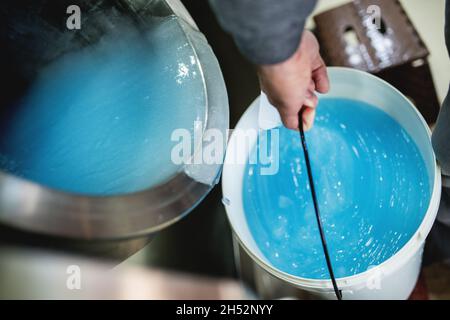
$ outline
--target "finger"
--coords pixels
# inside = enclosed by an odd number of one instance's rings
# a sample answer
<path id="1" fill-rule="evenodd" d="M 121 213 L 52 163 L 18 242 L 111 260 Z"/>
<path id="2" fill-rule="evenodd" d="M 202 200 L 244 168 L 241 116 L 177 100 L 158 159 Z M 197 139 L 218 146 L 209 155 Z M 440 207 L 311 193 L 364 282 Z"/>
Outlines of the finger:
<path id="1" fill-rule="evenodd" d="M 284 126 L 289 129 L 294 130 L 298 130 L 299 128 L 299 119 L 298 114 L 301 108 L 301 104 L 299 107 L 286 108 L 282 108 L 278 109 L 280 116 Z"/>
<path id="2" fill-rule="evenodd" d="M 315 109 L 318 104 L 318 97 L 314 93 L 308 92 L 304 101 L 302 105 L 306 108 L 303 114 L 304 123 L 305 131 L 309 130 L 312 126 L 314 119 L 315 113 Z M 286 128 L 294 130 L 298 130 L 299 126 L 298 115 L 300 108 L 280 108 L 279 111 L 283 124 Z"/>
<path id="3" fill-rule="evenodd" d="M 313 126 L 316 112 L 316 109 L 307 107 L 303 107 L 306 109 L 303 112 L 303 119 L 302 117 L 303 123 L 303 127 L 305 131 L 306 131 L 310 130 Z"/>
<path id="4" fill-rule="evenodd" d="M 303 105 L 308 107 L 311 108 L 316 108 L 318 104 L 318 98 L 314 92 L 308 91 L 305 97 L 305 101 L 304 101 Z"/>
<path id="5" fill-rule="evenodd" d="M 308 91 L 313 93 L 316 89 L 316 86 L 314 80 L 311 79 L 311 80 L 308 87 Z"/>
<path id="6" fill-rule="evenodd" d="M 318 67 L 313 71 L 312 76 L 313 79 L 315 83 L 316 89 L 318 92 L 322 93 L 326 93 L 328 92 L 330 87 L 329 80 L 326 67 L 321 57 L 318 57 Z"/>
<path id="7" fill-rule="evenodd" d="M 288 114 L 280 114 L 283 124 L 286 128 L 293 130 L 297 130 L 299 129 L 299 125 L 298 114 L 290 115 L 292 114 L 286 115 Z"/>

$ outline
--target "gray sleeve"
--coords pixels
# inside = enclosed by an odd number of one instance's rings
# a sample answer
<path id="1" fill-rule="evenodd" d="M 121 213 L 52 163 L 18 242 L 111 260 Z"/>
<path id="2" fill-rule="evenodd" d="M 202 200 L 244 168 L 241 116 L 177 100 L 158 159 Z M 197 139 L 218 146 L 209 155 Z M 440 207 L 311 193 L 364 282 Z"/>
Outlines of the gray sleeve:
<path id="1" fill-rule="evenodd" d="M 432 137 L 433 148 L 435 152 L 437 159 L 441 165 L 442 173 L 445 175 L 450 176 L 450 92 L 446 98 L 441 108 Z"/>
<path id="2" fill-rule="evenodd" d="M 285 60 L 291 56 L 298 47 L 306 20 L 316 4 L 316 0 L 209 0 L 210 3 L 222 27 L 231 34 L 240 50 L 247 59 L 256 64 L 274 64 Z"/>
<path id="3" fill-rule="evenodd" d="M 436 154 L 437 159 L 441 166 L 443 174 L 450 176 L 450 87 L 449 92 L 441 108 L 432 137 L 433 148 Z M 445 35 L 447 47 L 450 56 L 450 1 L 448 0 L 446 2 L 445 17 L 446 15 L 445 30 Z"/>

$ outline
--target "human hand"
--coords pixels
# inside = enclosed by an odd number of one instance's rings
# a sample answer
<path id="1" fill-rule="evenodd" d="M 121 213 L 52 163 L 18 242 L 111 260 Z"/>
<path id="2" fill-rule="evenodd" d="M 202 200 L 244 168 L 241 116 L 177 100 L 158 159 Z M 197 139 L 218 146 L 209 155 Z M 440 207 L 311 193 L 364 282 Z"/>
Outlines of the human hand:
<path id="1" fill-rule="evenodd" d="M 260 81 L 261 88 L 266 94 L 269 100 L 278 110 L 284 125 L 286 128 L 297 130 L 299 126 L 298 114 L 302 107 L 306 107 L 303 113 L 303 125 L 305 130 L 309 130 L 313 125 L 315 114 L 315 109 L 318 103 L 318 99 L 314 92 L 326 93 L 329 89 L 329 82 L 326 67 L 320 55 L 318 41 L 310 31 L 304 30 L 300 44 L 296 52 L 287 60 L 277 64 L 271 65 L 264 65 L 258 66 L 258 74 Z"/>

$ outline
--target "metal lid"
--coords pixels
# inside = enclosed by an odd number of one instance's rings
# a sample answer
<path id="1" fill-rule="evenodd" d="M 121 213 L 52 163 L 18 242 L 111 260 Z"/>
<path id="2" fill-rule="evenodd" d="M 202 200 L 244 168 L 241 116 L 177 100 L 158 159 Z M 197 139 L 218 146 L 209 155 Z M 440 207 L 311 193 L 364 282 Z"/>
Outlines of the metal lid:
<path id="1" fill-rule="evenodd" d="M 144 0 L 129 0 L 108 2 L 100 0 L 96 1 L 69 1 L 66 5 L 77 3 L 84 10 L 95 13 L 82 22 L 88 24 L 92 22 L 91 28 L 83 26 L 62 48 L 54 49 L 51 43 L 46 44 L 47 49 L 41 52 L 30 62 L 30 52 L 25 52 L 23 44 L 31 36 L 40 37 L 37 33 L 27 32 L 25 24 L 19 27 L 8 25 L 12 20 L 2 21 L 6 26 L 0 34 L 0 40 L 8 45 L 15 45 L 21 55 L 17 59 L 27 61 L 26 66 L 38 67 L 46 59 L 52 59 L 74 50 L 79 50 L 79 44 L 88 45 L 92 39 L 98 42 L 105 30 L 117 28 L 114 22 L 103 17 L 102 13 L 107 11 L 118 17 L 124 16 L 130 18 L 137 28 L 144 27 L 149 17 L 163 17 L 178 16 L 177 20 L 193 52 L 203 84 L 205 109 L 204 123 L 200 129 L 201 140 L 194 142 L 193 154 L 182 163 L 172 175 L 156 185 L 130 193 L 107 195 L 94 195 L 66 192 L 25 179 L 4 171 L 0 171 L 0 222 L 28 231 L 65 237 L 87 239 L 102 239 L 121 238 L 146 234 L 160 230 L 177 221 L 199 203 L 218 181 L 222 164 L 191 161 L 209 145 L 210 141 L 204 138 L 209 129 L 219 130 L 224 136 L 229 124 L 227 95 L 221 72 L 217 61 L 205 38 L 198 30 L 191 17 L 179 0 L 156 1 Z M 66 1 L 36 1 L 33 8 L 24 8 L 9 0 L 0 13 L 4 15 L 28 17 L 27 12 L 39 15 L 36 21 L 27 20 L 30 26 L 34 23 L 47 23 L 49 32 L 54 32 L 55 43 L 61 44 L 62 37 L 57 37 L 67 31 L 55 30 L 49 21 L 53 16 L 55 8 L 63 8 Z M 3 108 L 8 103 L 8 94 L 2 94 L 0 102 Z M 22 72 L 37 72 L 32 68 L 22 68 Z M 226 146 L 222 145 L 223 155 Z"/>

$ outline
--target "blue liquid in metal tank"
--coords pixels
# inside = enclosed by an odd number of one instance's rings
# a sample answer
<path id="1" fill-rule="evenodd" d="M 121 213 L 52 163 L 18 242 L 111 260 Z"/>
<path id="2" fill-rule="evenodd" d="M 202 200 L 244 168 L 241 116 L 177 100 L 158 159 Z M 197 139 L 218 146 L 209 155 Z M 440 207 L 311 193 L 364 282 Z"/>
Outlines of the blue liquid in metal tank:
<path id="1" fill-rule="evenodd" d="M 400 250 L 416 231 L 424 218 L 431 196 L 430 184 L 424 161 L 417 147 L 409 135 L 395 120 L 379 109 L 364 103 L 352 100 L 327 98 L 320 101 L 314 128 L 306 134 L 317 195 L 329 251 L 336 277 L 345 277 L 360 273 L 382 263 Z M 299 133 L 283 128 L 274 128 L 280 132 L 279 172 L 274 175 L 261 175 L 261 169 L 272 164 L 247 163 L 244 179 L 243 193 L 244 209 L 251 234 L 262 253 L 272 264 L 280 270 L 293 275 L 313 279 L 329 279 L 315 216 Z M 260 146 L 270 142 L 270 134 L 262 132 L 253 151 L 252 157 L 256 156 Z"/>
<path id="2" fill-rule="evenodd" d="M 25 96 L 17 103 L 0 140 L 0 168 L 6 171 L 56 189 L 83 194 L 106 195 L 128 193 L 142 190 L 162 182 L 181 169 L 171 161 L 171 134 L 174 129 L 183 128 L 193 131 L 195 120 L 204 121 L 206 111 L 203 79 L 194 51 L 175 17 L 153 20 L 145 33 L 125 24 L 114 33 L 105 35 L 99 42 L 76 52 L 66 54 L 43 69 Z"/>

